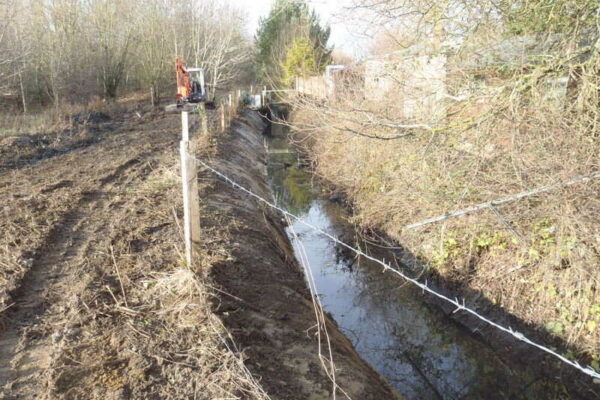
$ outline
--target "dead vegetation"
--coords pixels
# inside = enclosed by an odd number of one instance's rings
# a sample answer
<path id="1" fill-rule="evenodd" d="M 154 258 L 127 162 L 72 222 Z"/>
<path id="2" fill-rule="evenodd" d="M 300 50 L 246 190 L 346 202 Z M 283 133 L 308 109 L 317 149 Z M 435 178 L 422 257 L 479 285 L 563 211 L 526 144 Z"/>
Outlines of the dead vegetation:
<path id="1" fill-rule="evenodd" d="M 224 230 L 205 231 L 201 264 L 191 269 L 184 267 L 180 227 L 181 209 L 177 149 L 176 119 L 161 112 L 137 108 L 138 117 L 122 119 L 125 114 L 111 113 L 113 124 L 100 141 L 86 147 L 78 147 L 56 157 L 32 160 L 26 167 L 20 165 L 1 174 L 2 198 L 0 276 L 2 280 L 2 328 L 0 332 L 2 396 L 12 398 L 115 399 L 133 398 L 200 399 L 231 398 L 264 399 L 268 397 L 244 364 L 244 356 L 212 310 L 215 291 L 205 273 L 212 265 L 228 258 L 228 251 L 222 247 Z"/>
<path id="2" fill-rule="evenodd" d="M 325 104 L 305 98 L 291 99 L 296 110 L 292 124 L 313 158 L 315 171 L 326 180 L 345 190 L 354 206 L 355 222 L 367 229 L 382 229 L 417 256 L 427 260 L 427 266 L 458 288 L 474 289 L 507 311 L 578 348 L 581 354 L 568 354 L 590 362 L 597 370 L 600 365 L 600 301 L 599 284 L 600 252 L 598 231 L 600 210 L 600 183 L 598 179 L 515 201 L 464 216 L 408 230 L 407 225 L 541 186 L 565 182 L 574 177 L 599 172 L 600 147 L 598 143 L 599 105 L 599 52 L 597 34 L 572 30 L 573 37 L 558 35 L 538 38 L 537 54 L 521 53 L 517 60 L 503 53 L 502 31 L 498 27 L 495 37 L 480 34 L 458 50 L 430 50 L 433 58 L 442 53 L 448 60 L 444 79 L 447 96 L 431 104 L 427 98 L 436 93 L 423 93 L 423 87 L 402 86 L 408 81 L 400 68 L 382 74 L 381 79 L 391 79 L 393 89 L 384 97 L 370 99 L 356 90 L 363 82 L 354 82 L 351 89 Z M 420 89 L 420 112 L 407 115 L 403 100 Z M 531 38 L 512 39 L 518 43 Z"/>
<path id="3" fill-rule="evenodd" d="M 172 72 L 175 55 L 183 57 L 192 65 L 204 68 L 212 96 L 218 87 L 228 86 L 241 79 L 250 79 L 246 73 L 251 53 L 249 39 L 244 31 L 244 14 L 229 1 L 161 0 L 130 1 L 125 3 L 105 0 L 56 0 L 49 2 L 42 0 L 1 0 L 0 8 L 0 109 L 9 111 L 36 112 L 39 107 L 49 106 L 58 107 L 70 102 L 81 103 L 97 96 L 110 100 L 137 90 L 142 90 L 153 104 L 172 95 Z"/>

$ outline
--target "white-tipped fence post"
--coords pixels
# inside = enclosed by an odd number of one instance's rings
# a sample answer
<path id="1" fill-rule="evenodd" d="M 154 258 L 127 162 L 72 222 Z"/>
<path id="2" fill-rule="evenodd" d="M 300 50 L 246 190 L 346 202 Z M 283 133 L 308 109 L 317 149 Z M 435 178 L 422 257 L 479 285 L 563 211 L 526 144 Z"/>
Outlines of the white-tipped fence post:
<path id="1" fill-rule="evenodd" d="M 191 266 L 194 260 L 195 251 L 194 246 L 199 244 L 200 238 L 200 222 L 199 203 L 197 179 L 197 167 L 195 158 L 190 154 L 189 125 L 188 112 L 182 112 L 182 139 L 180 143 L 181 169 L 184 216 L 184 229 L 185 251 L 187 265 Z"/>
<path id="2" fill-rule="evenodd" d="M 181 113 L 182 117 L 182 141 L 189 142 L 189 113 L 185 111 Z"/>

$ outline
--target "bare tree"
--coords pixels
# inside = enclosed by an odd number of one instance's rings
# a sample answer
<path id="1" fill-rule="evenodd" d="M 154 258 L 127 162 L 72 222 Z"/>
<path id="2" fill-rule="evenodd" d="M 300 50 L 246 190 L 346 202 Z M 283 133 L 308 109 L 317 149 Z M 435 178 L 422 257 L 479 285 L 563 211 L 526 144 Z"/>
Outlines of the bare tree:
<path id="1" fill-rule="evenodd" d="M 124 1 L 102 0 L 0 0 L 0 88 L 5 99 L 8 93 L 14 101 L 20 97 L 23 109 L 27 109 L 29 103 L 52 103 L 56 105 L 66 101 L 81 101 L 98 94 L 106 98 L 114 98 L 121 88 L 150 90 L 152 97 L 159 98 L 163 87 L 173 87 L 173 63 L 176 55 L 186 60 L 189 64 L 204 67 L 209 81 L 214 87 L 225 85 L 239 77 L 251 53 L 251 41 L 244 33 L 244 18 L 242 13 L 228 3 L 215 0 L 136 0 Z"/>
<path id="2" fill-rule="evenodd" d="M 190 20 L 192 26 L 190 56 L 195 65 L 204 67 L 207 72 L 207 78 L 214 89 L 233 80 L 240 74 L 240 67 L 250 60 L 251 49 L 249 40 L 243 35 L 243 28 L 245 21 L 242 12 L 226 3 L 216 2 L 195 3 L 191 7 Z"/>
<path id="3" fill-rule="evenodd" d="M 7 44 L 10 27 L 13 16 L 11 10 L 12 1 L 6 0 L 2 0 L 0 3 L 0 87 L 4 91 L 6 91 L 6 86 L 12 74 L 11 69 L 12 59 L 13 57 Z"/>
<path id="4" fill-rule="evenodd" d="M 22 29 L 21 21 L 17 21 L 18 15 L 18 9 L 21 5 L 12 0 L 0 0 L 0 96 L 14 98 L 16 91 L 20 93 L 21 102 L 24 111 L 27 111 L 27 104 L 24 87 L 23 76 L 23 71 L 25 67 L 29 53 L 21 33 Z"/>
<path id="5" fill-rule="evenodd" d="M 145 88 L 149 88 L 151 93 L 151 100 L 153 105 L 160 99 L 161 89 L 167 82 L 172 82 L 172 77 L 174 54 L 173 44 L 175 39 L 173 35 L 172 22 L 168 17 L 171 2 L 167 0 L 147 0 L 140 9 L 137 20 L 137 29 L 139 37 L 144 38 L 139 43 L 136 54 L 136 59 L 139 66 L 139 76 L 140 82 Z"/>
<path id="6" fill-rule="evenodd" d="M 90 31 L 88 37 L 89 47 L 97 49 L 97 66 L 99 70 L 104 95 L 109 98 L 115 98 L 119 87 L 125 76 L 128 59 L 135 41 L 135 31 L 131 19 L 136 16 L 138 4 L 134 1 L 118 2 L 110 0 L 88 0 Z"/>

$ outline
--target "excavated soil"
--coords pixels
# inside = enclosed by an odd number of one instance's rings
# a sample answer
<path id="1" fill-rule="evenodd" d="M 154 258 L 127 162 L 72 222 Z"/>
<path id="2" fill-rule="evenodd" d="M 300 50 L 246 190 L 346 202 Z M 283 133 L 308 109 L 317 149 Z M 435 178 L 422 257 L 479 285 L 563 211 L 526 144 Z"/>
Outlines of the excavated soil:
<path id="1" fill-rule="evenodd" d="M 298 265 L 291 246 L 285 233 L 281 215 L 224 182 L 218 182 L 207 193 L 209 215 L 220 216 L 203 221 L 203 226 L 209 228 L 222 227 L 227 233 L 231 255 L 227 260 L 213 266 L 209 274 L 224 294 L 215 303 L 215 312 L 219 314 L 237 342 L 243 347 L 248 367 L 257 375 L 263 377 L 262 383 L 267 391 L 282 399 L 319 399 L 332 398 L 332 384 L 321 365 L 316 335 L 314 310 L 302 271 Z M 245 187 L 266 199 L 273 198 L 266 184 L 266 156 L 262 137 L 256 134 L 265 127 L 256 114 L 248 113 L 232 126 L 232 131 L 221 138 L 217 152 L 228 156 L 210 162 L 214 167 Z M 330 334 L 336 368 L 337 396 L 345 398 L 345 394 L 354 399 L 387 399 L 398 398 L 391 388 L 369 365 L 359 358 L 348 339 L 343 335 L 329 318 L 327 327 Z M 205 171 L 206 179 L 212 179 L 210 172 Z"/>
<path id="2" fill-rule="evenodd" d="M 273 399 L 330 399 L 332 384 L 322 368 L 317 349 L 314 313 L 303 275 L 294 258 L 280 217 L 203 171 L 200 178 L 202 225 L 201 262 L 189 269 L 182 264 L 181 199 L 178 166 L 179 115 L 133 106 L 127 111 L 107 117 L 86 119 L 85 130 L 76 130 L 60 143 L 60 152 L 51 149 L 58 142 L 52 137 L 47 144 L 35 138 L 25 139 L 31 146 L 19 147 L 19 139 L 0 142 L 1 165 L 0 172 L 0 399 L 97 399 L 266 398 L 263 389 Z M 201 141 L 199 154 L 264 196 L 270 195 L 266 186 L 260 120 L 248 113 L 227 132 Z M 347 340 L 329 320 L 338 385 L 354 399 L 397 398 L 390 388 L 356 353 Z"/>

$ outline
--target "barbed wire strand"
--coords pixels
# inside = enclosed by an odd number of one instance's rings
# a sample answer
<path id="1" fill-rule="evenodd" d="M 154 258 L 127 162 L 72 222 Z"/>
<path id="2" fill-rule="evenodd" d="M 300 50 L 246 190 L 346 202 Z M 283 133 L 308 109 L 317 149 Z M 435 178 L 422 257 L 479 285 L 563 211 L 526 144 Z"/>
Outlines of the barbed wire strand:
<path id="1" fill-rule="evenodd" d="M 289 230 L 293 240 L 296 244 L 300 263 L 305 271 L 307 281 L 315 314 L 317 331 L 318 345 L 318 354 L 324 370 L 326 374 L 333 384 L 332 397 L 335 400 L 337 395 L 337 389 L 349 400 L 353 399 L 337 384 L 336 377 L 336 370 L 333 358 L 333 352 L 322 304 L 318 294 L 316 285 L 306 250 L 304 246 L 292 224 L 289 216 L 284 214 L 286 220 L 289 226 Z M 329 355 L 329 359 L 322 354 L 322 345 L 321 330 L 324 332 L 327 345 L 327 350 Z M 326 364 L 329 363 L 329 368 Z"/>
<path id="2" fill-rule="evenodd" d="M 552 185 L 548 185 L 525 191 L 506 197 L 477 204 L 460 210 L 430 218 L 404 226 L 403 229 L 411 229 L 457 217 L 470 213 L 486 209 L 490 209 L 494 212 L 495 206 L 522 199 L 526 197 L 537 195 L 543 193 L 560 189 L 576 184 L 587 182 L 587 181 L 600 178 L 600 170 L 587 175 L 577 176 L 572 178 L 565 182 L 560 182 Z"/>
<path id="3" fill-rule="evenodd" d="M 247 194 L 270 207 L 328 238 L 336 244 L 346 248 L 361 256 L 382 266 L 384 272 L 388 271 L 397 275 L 426 292 L 438 298 L 451 304 L 456 307 L 454 313 L 462 310 L 493 327 L 510 335 L 517 339 L 551 355 L 574 368 L 595 379 L 600 379 L 600 373 L 595 370 L 590 366 L 584 367 L 576 361 L 571 360 L 551 349 L 535 342 L 528 338 L 523 334 L 514 330 L 510 327 L 505 327 L 491 320 L 465 305 L 464 298 L 462 304 L 457 297 L 453 299 L 432 289 L 428 285 L 410 277 L 399 270 L 395 269 L 385 262 L 369 255 L 340 240 L 336 237 L 325 231 L 305 221 L 301 218 L 291 213 L 279 206 L 267 200 L 234 181 L 226 175 L 215 169 L 200 159 L 195 158 L 201 165 L 236 188 Z"/>

